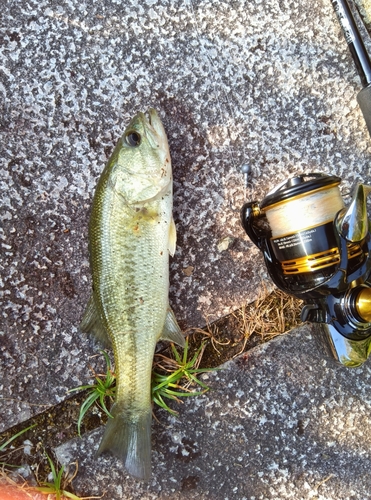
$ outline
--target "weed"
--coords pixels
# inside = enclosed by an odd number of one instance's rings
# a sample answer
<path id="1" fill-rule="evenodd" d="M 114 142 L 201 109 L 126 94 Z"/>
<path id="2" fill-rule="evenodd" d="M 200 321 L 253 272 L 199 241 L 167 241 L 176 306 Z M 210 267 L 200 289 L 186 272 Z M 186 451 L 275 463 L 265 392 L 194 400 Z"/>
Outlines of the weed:
<path id="1" fill-rule="evenodd" d="M 180 402 L 182 397 L 186 397 L 199 395 L 210 389 L 202 381 L 197 378 L 198 374 L 213 370 L 208 368 L 200 369 L 198 367 L 204 348 L 204 344 L 198 349 L 191 359 L 188 360 L 188 340 L 187 338 L 182 357 L 178 352 L 172 343 L 171 346 L 171 351 L 173 358 L 168 357 L 162 354 L 156 354 L 152 376 L 151 389 L 152 399 L 154 403 L 168 411 L 175 416 L 177 412 L 169 408 L 164 399 L 165 398 L 174 400 Z M 100 406 L 109 417 L 112 417 L 105 403 L 106 396 L 113 400 L 116 390 L 115 384 L 116 378 L 112 371 L 109 356 L 105 351 L 101 351 L 105 357 L 107 368 L 105 375 L 95 375 L 95 383 L 92 385 L 83 385 L 70 390 L 70 392 L 80 390 L 88 390 L 89 394 L 87 398 L 81 406 L 78 421 L 78 434 L 80 435 L 82 421 L 90 407 L 99 400 Z M 196 392 L 189 388 L 194 383 L 203 389 Z"/>
<path id="2" fill-rule="evenodd" d="M 81 436 L 81 423 L 87 412 L 93 404 L 99 400 L 100 407 L 108 416 L 112 418 L 112 416 L 106 406 L 105 401 L 107 397 L 112 400 L 116 392 L 115 381 L 116 378 L 111 368 L 110 358 L 106 352 L 102 350 L 102 353 L 106 360 L 107 368 L 105 376 L 95 374 L 95 384 L 91 385 L 84 385 L 71 389 L 69 392 L 80 390 L 88 390 L 89 394 L 87 398 L 81 406 L 77 424 L 78 430 L 78 435 Z"/>
<path id="3" fill-rule="evenodd" d="M 77 462 L 76 463 L 76 469 L 71 478 L 68 474 L 69 473 L 65 474 L 65 468 L 63 465 L 58 472 L 53 462 L 46 452 L 45 453 L 49 463 L 51 471 L 53 482 L 40 482 L 41 486 L 34 488 L 38 491 L 43 494 L 50 495 L 54 495 L 56 500 L 62 500 L 66 498 L 73 500 L 85 500 L 97 498 L 103 498 L 101 497 L 79 497 L 70 492 L 65 489 L 70 482 L 76 477 L 78 469 Z"/>
<path id="4" fill-rule="evenodd" d="M 160 354 L 156 355 L 155 368 L 152 373 L 152 398 L 155 403 L 169 412 L 173 415 L 179 413 L 169 408 L 163 398 L 175 400 L 181 403 L 180 397 L 186 397 L 199 395 L 209 390 L 209 387 L 196 377 L 196 375 L 213 370 L 208 368 L 200 369 L 198 368 L 205 345 L 204 342 L 189 361 L 188 358 L 188 340 L 187 338 L 182 357 L 171 343 L 171 348 L 174 358 L 170 358 Z M 203 388 L 202 392 L 190 390 L 190 386 L 195 384 Z"/>

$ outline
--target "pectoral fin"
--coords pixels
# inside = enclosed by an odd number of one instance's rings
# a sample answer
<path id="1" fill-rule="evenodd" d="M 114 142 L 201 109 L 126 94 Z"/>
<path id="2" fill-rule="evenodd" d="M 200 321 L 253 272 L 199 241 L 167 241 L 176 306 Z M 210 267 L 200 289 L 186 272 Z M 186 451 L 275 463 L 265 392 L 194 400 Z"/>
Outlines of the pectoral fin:
<path id="1" fill-rule="evenodd" d="M 80 329 L 82 332 L 91 334 L 105 347 L 110 347 L 111 343 L 110 339 L 102 323 L 95 305 L 93 293 L 89 300 L 84 313 L 83 318 L 80 325 Z"/>
<path id="2" fill-rule="evenodd" d="M 164 327 L 160 338 L 163 340 L 167 340 L 175 343 L 184 348 L 185 340 L 183 336 L 180 328 L 175 317 L 174 313 L 169 306 L 166 318 Z"/>
<path id="3" fill-rule="evenodd" d="M 176 231 L 176 227 L 174 221 L 172 217 L 170 224 L 169 233 L 169 247 L 168 247 L 170 255 L 172 256 L 175 254 L 176 246 L 176 238 L 177 240 Z"/>

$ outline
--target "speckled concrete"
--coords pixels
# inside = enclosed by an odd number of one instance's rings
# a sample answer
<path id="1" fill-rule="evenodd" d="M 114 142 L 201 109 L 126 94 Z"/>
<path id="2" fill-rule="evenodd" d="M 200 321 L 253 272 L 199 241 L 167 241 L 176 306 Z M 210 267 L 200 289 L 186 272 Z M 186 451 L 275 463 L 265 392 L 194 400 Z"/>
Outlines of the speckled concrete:
<path id="1" fill-rule="evenodd" d="M 0 129 L 1 235 L 0 324 L 0 429 L 7 428 L 62 400 L 70 388 L 87 381 L 97 348 L 77 330 L 90 290 L 87 244 L 87 224 L 93 191 L 100 172 L 131 115 L 152 105 L 158 109 L 167 129 L 174 167 L 174 210 L 178 233 L 178 248 L 171 265 L 171 302 L 183 328 L 200 326 L 223 315 L 257 296 L 267 278 L 261 257 L 239 228 L 239 210 L 246 198 L 262 198 L 268 190 L 294 172 L 315 170 L 343 176 L 345 192 L 356 179 L 370 182 L 370 140 L 355 98 L 361 86 L 329 1 L 256 0 L 240 1 L 152 0 L 87 2 L 83 0 L 30 0 L 26 2 L 8 1 L 2 5 L 0 47 Z M 253 173 L 248 191 L 244 191 L 239 165 L 245 162 L 251 165 Z M 229 236 L 234 243 L 224 251 L 220 245 Z"/>
<path id="2" fill-rule="evenodd" d="M 362 14 L 363 20 L 367 25 L 371 25 L 371 1 L 369 0 L 355 0 L 355 2 L 358 8 L 361 13 Z"/>
<path id="3" fill-rule="evenodd" d="M 304 325 L 295 331 L 259 347 L 223 366 L 220 371 L 208 374 L 207 382 L 213 389 L 201 397 L 188 399 L 180 409 L 180 416 L 176 419 L 161 411 L 155 412 L 160 422 L 153 425 L 153 478 L 146 486 L 128 477 L 117 460 L 109 457 L 93 458 L 102 434 L 102 429 L 61 446 L 56 450 L 59 460 L 66 465 L 78 459 L 79 473 L 72 485 L 81 496 L 106 493 L 105 497 L 111 500 L 136 499 L 269 500 L 364 500 L 370 497 L 371 475 L 371 398 L 370 394 L 371 372 L 369 363 L 358 369 L 350 370 L 339 366 L 322 356 L 314 338 L 314 328 Z"/>

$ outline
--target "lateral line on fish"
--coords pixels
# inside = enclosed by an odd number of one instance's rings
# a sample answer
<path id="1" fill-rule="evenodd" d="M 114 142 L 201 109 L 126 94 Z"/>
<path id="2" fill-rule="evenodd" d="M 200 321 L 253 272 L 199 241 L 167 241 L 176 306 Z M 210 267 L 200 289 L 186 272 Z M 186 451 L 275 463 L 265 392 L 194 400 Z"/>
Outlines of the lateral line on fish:
<path id="1" fill-rule="evenodd" d="M 129 366 L 123 366 L 119 368 L 115 366 L 115 370 L 117 379 L 117 391 L 115 403 L 120 405 L 124 404 L 128 408 L 135 400 L 135 395 L 138 390 L 134 367 L 136 360 L 133 360 L 133 363 Z M 125 347 L 126 349 L 129 344 L 131 352 L 135 352 L 136 347 L 135 336 L 131 331 L 126 337 Z M 125 379 L 130 379 L 132 383 L 125 383 L 128 381 Z M 115 348 L 118 348 L 117 342 Z M 120 343 L 122 344 L 122 339 Z M 131 374 L 128 376 L 129 372 Z"/>
<path id="2" fill-rule="evenodd" d="M 216 69 L 201 38 L 201 31 L 198 24 L 192 0 L 188 0 L 193 23 L 195 28 L 196 36 L 201 47 L 201 51 L 206 57 L 208 63 L 210 76 L 212 74 L 217 104 L 221 117 L 222 115 L 222 107 L 218 92 L 216 80 L 218 80 L 220 91 L 220 93 L 223 93 L 225 98 L 227 111 L 228 111 L 232 119 L 237 123 L 238 121 L 233 111 L 233 108 L 228 97 L 227 92 L 224 91 L 219 73 Z M 244 160 L 241 162 L 236 161 L 236 158 L 233 154 L 231 145 L 228 142 L 227 148 L 232 164 L 237 172 L 239 163 L 243 164 Z M 227 131 L 229 139 L 232 140 L 229 126 L 227 121 Z M 243 142 L 242 146 L 244 159 L 246 156 L 245 144 Z M 187 7 L 187 0 L 185 0 L 185 4 Z"/>

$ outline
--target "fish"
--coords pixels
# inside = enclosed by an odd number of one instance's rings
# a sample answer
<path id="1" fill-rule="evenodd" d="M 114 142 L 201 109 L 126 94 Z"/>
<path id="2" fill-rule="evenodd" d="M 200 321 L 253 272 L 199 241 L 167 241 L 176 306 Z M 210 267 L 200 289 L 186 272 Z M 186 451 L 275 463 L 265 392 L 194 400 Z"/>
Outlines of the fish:
<path id="1" fill-rule="evenodd" d="M 176 245 L 176 230 L 172 213 L 173 197 L 173 185 L 171 160 L 166 133 L 158 113 L 151 107 L 146 113 L 138 112 L 129 123 L 101 174 L 94 194 L 89 225 L 89 251 L 93 290 L 80 325 L 81 331 L 93 334 L 104 345 L 113 347 L 116 379 L 116 398 L 97 454 L 109 451 L 122 460 L 127 471 L 136 479 L 148 481 L 151 474 L 151 423 L 152 419 L 151 374 L 156 343 L 160 339 L 171 341 L 183 347 L 185 342 L 180 328 L 169 304 L 169 255 L 174 256 Z"/>

